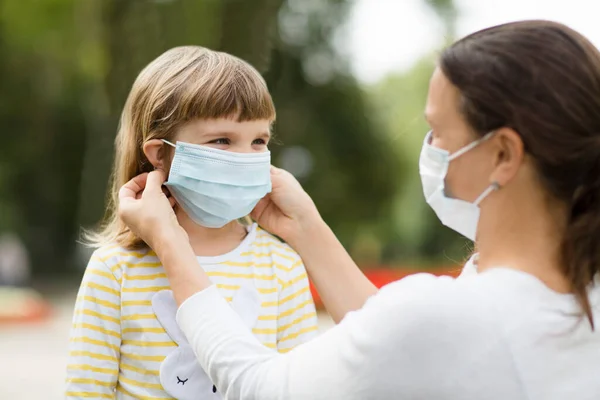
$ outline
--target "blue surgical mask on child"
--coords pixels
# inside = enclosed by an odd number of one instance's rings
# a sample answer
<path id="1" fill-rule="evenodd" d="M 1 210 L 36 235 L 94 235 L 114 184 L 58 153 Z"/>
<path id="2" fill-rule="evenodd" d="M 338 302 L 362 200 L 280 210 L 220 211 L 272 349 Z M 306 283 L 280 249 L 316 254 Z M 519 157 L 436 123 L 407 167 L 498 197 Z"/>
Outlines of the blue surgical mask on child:
<path id="1" fill-rule="evenodd" d="M 191 219 L 196 223 L 202 226 L 212 228 L 219 228 L 234 220 L 248 215 L 262 198 L 271 191 L 270 165 L 271 166 L 270 152 L 254 153 L 236 153 L 188 143 L 179 142 L 175 145 L 163 139 L 166 144 L 175 147 L 175 153 L 166 185 L 177 202 Z"/>
<path id="2" fill-rule="evenodd" d="M 443 224 L 471 240 L 475 240 L 480 213 L 479 203 L 494 190 L 499 189 L 497 184 L 490 185 L 473 203 L 451 197 L 444 183 L 450 162 L 471 150 L 490 137 L 493 133 L 489 133 L 482 138 L 471 143 L 459 150 L 451 154 L 447 151 L 431 145 L 431 131 L 425 137 L 419 162 L 419 166 L 423 189 L 426 200 Z"/>

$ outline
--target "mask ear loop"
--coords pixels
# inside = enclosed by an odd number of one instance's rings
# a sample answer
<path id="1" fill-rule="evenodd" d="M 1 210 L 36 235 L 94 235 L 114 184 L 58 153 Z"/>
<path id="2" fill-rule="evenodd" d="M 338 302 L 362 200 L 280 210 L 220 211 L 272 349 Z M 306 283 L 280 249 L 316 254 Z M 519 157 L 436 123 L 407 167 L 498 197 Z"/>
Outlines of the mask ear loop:
<path id="1" fill-rule="evenodd" d="M 500 184 L 496 181 L 495 181 L 491 183 L 491 184 L 475 201 L 473 204 L 477 206 L 492 192 L 500 189 Z"/>
<path id="2" fill-rule="evenodd" d="M 493 131 L 488 133 L 481 138 L 470 143 L 464 147 L 449 155 L 448 160 L 451 161 L 457 158 L 471 150 L 487 140 L 492 137 L 495 132 Z"/>
<path id="3" fill-rule="evenodd" d="M 486 197 L 492 192 L 500 189 L 500 185 L 497 181 L 493 181 L 489 187 L 475 200 L 474 204 L 477 206 L 481 203 L 482 200 Z M 475 253 L 472 260 L 474 266 L 477 268 L 479 260 L 479 253 Z"/>

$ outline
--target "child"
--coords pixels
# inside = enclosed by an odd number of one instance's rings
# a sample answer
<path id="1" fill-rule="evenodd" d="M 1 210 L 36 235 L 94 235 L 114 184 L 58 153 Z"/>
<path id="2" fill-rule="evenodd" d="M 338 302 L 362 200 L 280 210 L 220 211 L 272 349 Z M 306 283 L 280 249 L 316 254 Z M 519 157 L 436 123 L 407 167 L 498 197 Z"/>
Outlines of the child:
<path id="1" fill-rule="evenodd" d="M 278 352 L 286 352 L 317 334 L 317 320 L 306 273 L 301 259 L 291 248 L 255 224 L 244 222 L 243 218 L 270 189 L 270 154 L 267 147 L 275 111 L 270 94 L 260 74 L 248 64 L 234 56 L 198 47 L 187 46 L 169 50 L 146 67 L 135 81 L 124 108 L 117 137 L 111 201 L 103 230 L 87 238 L 97 247 L 85 272 L 76 302 L 69 351 L 66 398 L 165 399 L 169 398 L 190 399 L 219 398 L 219 393 L 197 363 L 175 321 L 176 308 L 166 275 L 155 253 L 125 227 L 115 213 L 118 190 L 126 182 L 138 174 L 160 168 L 168 173 L 167 188 L 176 201 L 176 216 L 185 230 L 202 266 L 260 342 Z"/>

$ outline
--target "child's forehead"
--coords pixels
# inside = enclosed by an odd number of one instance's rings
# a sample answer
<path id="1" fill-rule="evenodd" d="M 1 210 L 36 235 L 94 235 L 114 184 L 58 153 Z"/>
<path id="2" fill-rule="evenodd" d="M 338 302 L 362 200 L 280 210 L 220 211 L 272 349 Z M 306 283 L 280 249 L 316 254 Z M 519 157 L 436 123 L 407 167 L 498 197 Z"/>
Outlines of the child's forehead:
<path id="1" fill-rule="evenodd" d="M 179 128 L 176 135 L 178 140 L 184 141 L 192 139 L 206 138 L 213 136 L 238 136 L 242 137 L 247 136 L 270 136 L 271 126 L 271 120 L 236 121 L 236 119 L 220 118 L 218 119 L 199 119 L 188 122 Z"/>

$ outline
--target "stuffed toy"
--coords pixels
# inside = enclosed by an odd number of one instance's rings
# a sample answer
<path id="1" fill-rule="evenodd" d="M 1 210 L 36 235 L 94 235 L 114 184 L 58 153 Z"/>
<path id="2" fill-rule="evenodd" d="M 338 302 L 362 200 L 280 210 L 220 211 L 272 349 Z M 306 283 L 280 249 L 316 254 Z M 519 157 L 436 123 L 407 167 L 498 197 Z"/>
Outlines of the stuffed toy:
<path id="1" fill-rule="evenodd" d="M 160 382 L 167 393 L 178 400 L 202 400 L 206 399 L 217 400 L 223 399 L 217 389 L 199 364 L 191 347 L 176 321 L 177 305 L 171 290 L 164 290 L 155 294 L 152 299 L 153 310 L 158 320 L 172 340 L 179 346 L 163 360 L 160 369 Z M 231 303 L 232 307 L 241 318 L 248 329 L 252 329 L 258 319 L 260 308 L 260 302 L 257 290 L 253 287 L 243 286 L 235 294 Z"/>

